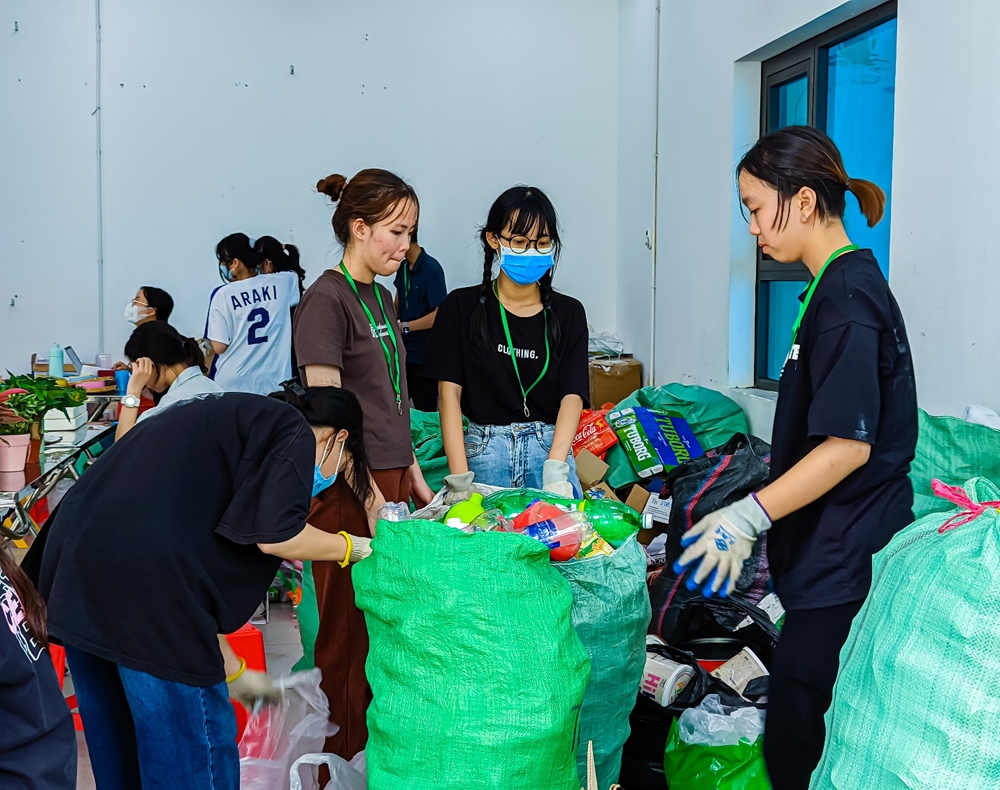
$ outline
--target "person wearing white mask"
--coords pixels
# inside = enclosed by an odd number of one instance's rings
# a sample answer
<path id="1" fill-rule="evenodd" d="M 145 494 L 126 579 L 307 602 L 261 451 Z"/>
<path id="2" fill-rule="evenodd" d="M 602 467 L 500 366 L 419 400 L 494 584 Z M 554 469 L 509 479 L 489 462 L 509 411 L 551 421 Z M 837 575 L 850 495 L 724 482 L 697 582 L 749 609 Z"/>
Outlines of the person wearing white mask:
<path id="1" fill-rule="evenodd" d="M 589 397 L 588 330 L 584 306 L 577 300 L 552 290 L 553 269 L 561 248 L 555 209 L 542 190 L 520 185 L 504 192 L 493 205 L 481 234 L 485 258 L 482 285 L 453 291 L 440 306 L 424 358 L 421 375 L 439 381 L 439 405 L 442 435 L 450 473 L 445 479 L 447 503 L 469 498 L 473 481 L 493 486 L 538 488 L 566 497 L 582 495 L 571 450 L 581 413 Z M 494 279 L 492 266 L 499 257 L 499 275 Z M 463 415 L 470 421 L 467 433 L 463 431 Z"/>
<path id="2" fill-rule="evenodd" d="M 168 292 L 162 289 L 149 286 L 143 286 L 137 292 L 134 298 L 127 303 L 124 314 L 124 319 L 138 327 L 152 321 L 159 321 L 168 322 L 174 308 L 174 301 Z M 114 370 L 125 370 L 130 368 L 127 363 L 119 361 L 115 363 Z"/>

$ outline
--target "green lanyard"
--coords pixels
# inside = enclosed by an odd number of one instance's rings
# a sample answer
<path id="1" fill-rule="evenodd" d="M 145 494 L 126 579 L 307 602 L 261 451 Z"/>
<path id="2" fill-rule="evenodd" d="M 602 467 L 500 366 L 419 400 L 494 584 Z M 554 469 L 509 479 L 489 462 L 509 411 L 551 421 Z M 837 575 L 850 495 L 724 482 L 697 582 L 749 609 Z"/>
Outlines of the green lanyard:
<path id="1" fill-rule="evenodd" d="M 530 413 L 527 403 L 528 395 L 541 381 L 547 373 L 550 362 L 550 347 L 547 326 L 547 312 L 543 307 L 543 313 L 545 328 L 545 343 L 546 355 L 543 369 L 539 376 L 532 385 L 525 390 L 519 371 L 515 351 L 510 333 L 506 311 L 499 297 L 496 281 L 494 281 L 493 289 L 498 301 L 502 323 L 516 377 L 523 396 L 523 410 L 526 418 L 530 418 Z"/>
<path id="2" fill-rule="evenodd" d="M 361 297 L 354 280 L 343 261 L 341 261 L 340 266 L 351 288 L 357 297 L 368 319 L 374 337 L 378 339 L 382 347 L 389 370 L 390 379 L 394 390 L 398 414 L 402 415 L 401 383 L 400 364 L 398 348 L 392 323 L 386 313 L 377 285 L 373 283 L 373 289 L 384 319 L 394 352 L 391 356 L 387 346 L 381 335 L 375 318 Z"/>
<path id="3" fill-rule="evenodd" d="M 794 345 L 803 319 L 822 275 L 830 264 L 837 258 L 843 254 L 860 249 L 857 244 L 850 244 L 835 251 L 831 255 L 808 287 L 797 317 L 793 325 L 792 332 L 792 344 Z"/>

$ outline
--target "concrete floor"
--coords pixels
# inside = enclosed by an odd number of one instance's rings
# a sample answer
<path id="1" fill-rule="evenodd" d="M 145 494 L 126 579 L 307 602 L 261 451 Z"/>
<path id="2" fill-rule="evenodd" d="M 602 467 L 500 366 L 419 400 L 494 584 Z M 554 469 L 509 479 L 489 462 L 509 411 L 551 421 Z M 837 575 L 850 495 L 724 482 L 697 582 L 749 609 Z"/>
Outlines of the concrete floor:
<path id="1" fill-rule="evenodd" d="M 294 617 L 292 604 L 271 604 L 268 624 L 256 623 L 263 633 L 268 670 L 273 675 L 281 676 L 290 674 L 292 667 L 302 655 L 298 624 Z M 79 757 L 77 789 L 82 790 L 95 790 L 96 787 L 91 769 L 84 733 L 77 733 Z M 65 690 L 67 695 L 73 694 L 71 676 L 67 675 Z"/>

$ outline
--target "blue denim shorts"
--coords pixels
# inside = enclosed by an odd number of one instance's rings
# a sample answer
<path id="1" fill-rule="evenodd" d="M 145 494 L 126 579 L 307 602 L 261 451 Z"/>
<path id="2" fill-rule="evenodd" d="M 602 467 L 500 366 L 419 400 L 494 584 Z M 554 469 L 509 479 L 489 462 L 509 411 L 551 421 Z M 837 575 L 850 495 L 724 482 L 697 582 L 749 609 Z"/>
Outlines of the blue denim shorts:
<path id="1" fill-rule="evenodd" d="M 507 426 L 486 426 L 470 423 L 465 438 L 465 448 L 469 469 L 474 472 L 477 483 L 506 488 L 530 488 L 541 489 L 543 485 L 543 464 L 548 458 L 554 436 L 554 426 L 538 422 L 526 423 L 517 423 Z M 576 470 L 575 460 L 571 452 L 567 460 L 570 467 L 569 479 L 577 496 L 583 496 Z"/>

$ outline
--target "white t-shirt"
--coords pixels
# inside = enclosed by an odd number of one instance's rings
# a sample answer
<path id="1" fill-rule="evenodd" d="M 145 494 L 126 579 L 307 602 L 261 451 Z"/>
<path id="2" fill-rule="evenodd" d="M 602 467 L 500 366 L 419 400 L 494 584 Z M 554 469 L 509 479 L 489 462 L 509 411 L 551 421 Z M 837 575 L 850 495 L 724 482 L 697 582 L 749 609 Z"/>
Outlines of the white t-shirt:
<path id="1" fill-rule="evenodd" d="M 214 381 L 226 391 L 248 392 L 265 395 L 278 390 L 280 383 L 292 377 L 292 326 L 290 309 L 299 303 L 298 277 L 294 272 L 279 272 L 223 285 L 213 293 L 209 312 L 207 336 L 209 340 L 229 345 L 227 350 L 216 359 Z"/>

